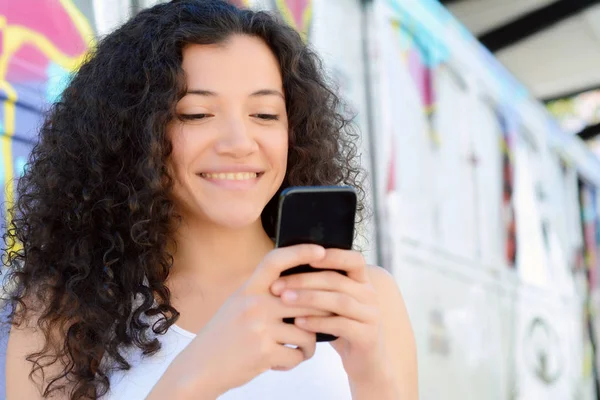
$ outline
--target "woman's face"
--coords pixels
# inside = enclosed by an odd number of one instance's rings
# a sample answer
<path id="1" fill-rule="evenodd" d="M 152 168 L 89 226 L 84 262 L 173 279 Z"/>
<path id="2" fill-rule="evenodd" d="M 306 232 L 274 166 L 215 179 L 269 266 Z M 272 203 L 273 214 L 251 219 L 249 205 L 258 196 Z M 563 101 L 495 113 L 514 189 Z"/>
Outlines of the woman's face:
<path id="1" fill-rule="evenodd" d="M 218 45 L 191 45 L 184 49 L 182 66 L 187 78 L 187 94 L 178 102 L 176 109 L 178 117 L 166 128 L 173 147 L 169 168 L 174 180 L 173 198 L 178 210 L 184 218 L 199 219 L 203 222 L 227 228 L 241 228 L 257 221 L 264 207 L 281 185 L 286 171 L 288 143 L 288 123 L 281 75 L 278 62 L 271 50 L 261 39 L 243 35 L 234 35 L 225 43 Z"/>

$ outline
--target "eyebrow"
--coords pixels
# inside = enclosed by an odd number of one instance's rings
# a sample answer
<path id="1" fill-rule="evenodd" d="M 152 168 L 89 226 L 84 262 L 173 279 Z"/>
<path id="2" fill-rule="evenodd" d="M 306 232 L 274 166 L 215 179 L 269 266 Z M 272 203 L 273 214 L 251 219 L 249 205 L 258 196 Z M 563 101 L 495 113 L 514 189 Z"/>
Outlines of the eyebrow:
<path id="1" fill-rule="evenodd" d="M 284 100 L 286 100 L 284 96 L 280 91 L 271 89 L 261 89 L 250 94 L 251 97 L 271 96 L 275 96 L 279 97 Z M 191 89 L 186 92 L 186 95 L 190 94 L 195 95 L 211 97 L 216 97 L 217 93 L 212 91 L 199 89 Z"/>
<path id="2" fill-rule="evenodd" d="M 277 96 L 285 100 L 284 96 L 281 92 L 277 90 L 267 89 L 262 89 L 251 94 L 250 96 L 254 97 L 265 96 Z"/>

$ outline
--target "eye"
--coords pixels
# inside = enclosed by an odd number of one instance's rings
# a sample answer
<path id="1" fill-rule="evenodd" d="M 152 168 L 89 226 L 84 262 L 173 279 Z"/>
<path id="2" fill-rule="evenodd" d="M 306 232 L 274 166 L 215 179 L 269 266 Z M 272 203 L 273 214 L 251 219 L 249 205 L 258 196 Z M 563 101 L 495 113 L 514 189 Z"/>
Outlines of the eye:
<path id="1" fill-rule="evenodd" d="M 253 114 L 252 116 L 260 119 L 267 120 L 279 120 L 279 115 L 273 114 Z"/>
<path id="2" fill-rule="evenodd" d="M 205 119 L 208 117 L 212 116 L 211 114 L 203 113 L 200 113 L 196 114 L 180 114 L 179 117 L 182 120 L 188 121 L 193 120 L 198 120 Z"/>

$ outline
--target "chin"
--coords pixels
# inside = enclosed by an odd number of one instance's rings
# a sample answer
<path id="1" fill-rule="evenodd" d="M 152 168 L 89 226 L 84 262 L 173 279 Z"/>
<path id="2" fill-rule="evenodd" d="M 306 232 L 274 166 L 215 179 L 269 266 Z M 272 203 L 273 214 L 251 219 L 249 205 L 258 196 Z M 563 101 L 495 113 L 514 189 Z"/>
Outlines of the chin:
<path id="1" fill-rule="evenodd" d="M 262 210 L 242 210 L 238 208 L 234 211 L 230 210 L 216 210 L 206 215 L 207 219 L 211 221 L 215 225 L 232 230 L 239 230 L 247 227 L 255 223 L 260 219 Z"/>

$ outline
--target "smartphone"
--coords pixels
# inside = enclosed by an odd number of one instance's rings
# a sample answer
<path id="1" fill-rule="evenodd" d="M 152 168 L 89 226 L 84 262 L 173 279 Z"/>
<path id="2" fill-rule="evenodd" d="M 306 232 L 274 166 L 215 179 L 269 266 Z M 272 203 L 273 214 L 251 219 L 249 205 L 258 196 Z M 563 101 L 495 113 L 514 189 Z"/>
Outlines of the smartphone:
<path id="1" fill-rule="evenodd" d="M 304 186 L 304 187 L 288 187 L 280 194 L 276 232 L 276 247 L 284 247 L 299 244 L 317 244 L 327 248 L 352 249 L 357 202 L 357 195 L 355 189 L 349 186 Z M 299 265 L 281 273 L 282 277 L 290 274 L 313 272 L 322 270 L 306 265 Z M 317 333 L 317 342 L 331 341 L 338 338 L 329 334 Z M 294 323 L 294 318 L 285 318 L 285 322 Z M 345 275 L 345 271 L 335 271 Z"/>

